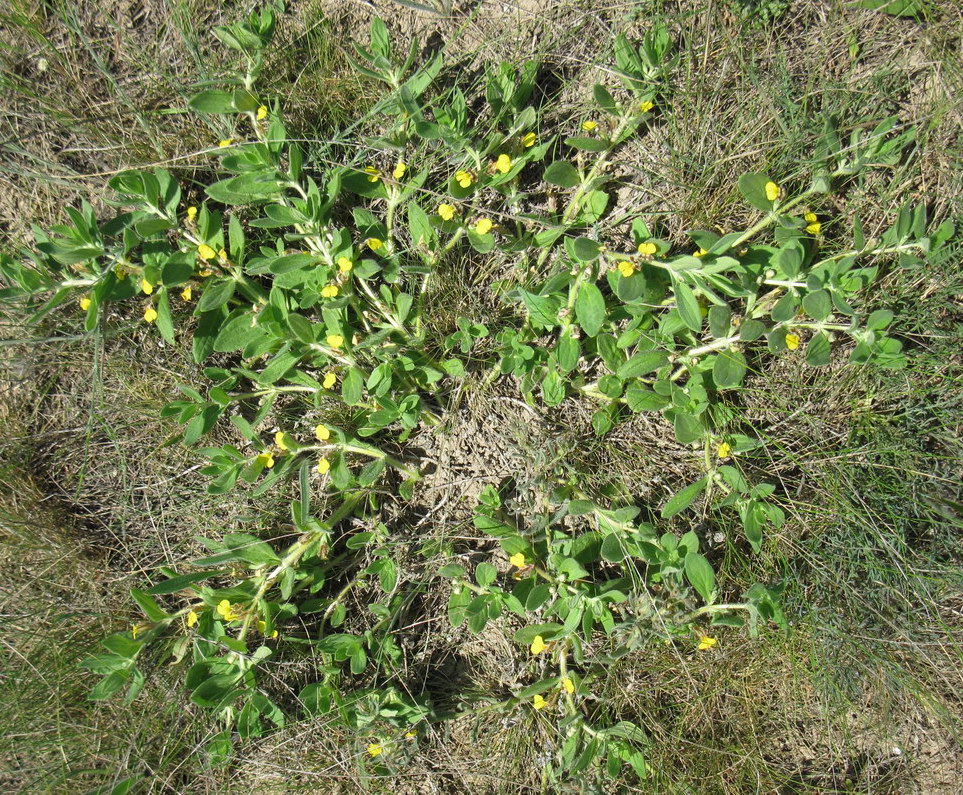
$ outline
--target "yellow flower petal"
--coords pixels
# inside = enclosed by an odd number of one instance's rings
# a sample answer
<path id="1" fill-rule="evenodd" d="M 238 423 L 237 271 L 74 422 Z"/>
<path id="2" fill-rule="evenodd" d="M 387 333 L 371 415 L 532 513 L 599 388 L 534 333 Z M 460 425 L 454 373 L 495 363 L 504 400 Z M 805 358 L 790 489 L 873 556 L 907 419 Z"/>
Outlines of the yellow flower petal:
<path id="1" fill-rule="evenodd" d="M 182 300 L 186 302 L 191 300 L 192 296 L 192 289 L 189 285 L 181 291 L 180 296 Z"/>
<path id="2" fill-rule="evenodd" d="M 322 288 L 321 293 L 322 298 L 332 298 L 338 296 L 339 289 L 337 286 L 329 284 Z"/>
<path id="3" fill-rule="evenodd" d="M 512 555 L 509 560 L 512 565 L 520 569 L 526 567 L 526 562 L 525 555 L 520 552 Z"/>
<path id="4" fill-rule="evenodd" d="M 330 469 L 330 464 L 329 460 L 325 458 L 322 458 L 318 461 L 317 468 L 318 473 L 323 475 L 327 473 Z"/>
<path id="5" fill-rule="evenodd" d="M 636 269 L 633 263 L 629 261 L 621 261 L 617 263 L 617 269 L 622 276 L 627 278 L 633 275 Z"/>
<path id="6" fill-rule="evenodd" d="M 145 308 L 144 316 L 144 320 L 148 323 L 152 323 L 156 321 L 158 314 L 156 310 L 152 307 Z"/>
<path id="7" fill-rule="evenodd" d="M 512 168 L 512 158 L 507 154 L 504 153 L 499 155 L 495 163 L 495 167 L 500 173 L 505 174 Z"/>
<path id="8" fill-rule="evenodd" d="M 480 235 L 484 235 L 489 233 L 493 227 L 493 222 L 487 218 L 481 218 L 476 223 L 474 228 L 476 233 Z"/>
<path id="9" fill-rule="evenodd" d="M 266 105 L 262 105 L 257 108 L 256 117 L 258 121 L 262 120 L 267 117 L 269 111 Z"/>
<path id="10" fill-rule="evenodd" d="M 694 256 L 698 258 L 704 257 L 705 255 L 709 253 L 708 250 L 704 249 L 705 248 L 700 247 L 698 251 L 694 253 L 693 257 Z"/>
<path id="11" fill-rule="evenodd" d="M 132 638 L 135 639 L 140 630 L 139 626 L 135 624 L 131 625 L 131 630 Z"/>
<path id="12" fill-rule="evenodd" d="M 460 170 L 455 173 L 455 178 L 460 187 L 467 189 L 473 184 L 474 178 L 470 172 L 464 170 Z"/>
<path id="13" fill-rule="evenodd" d="M 808 223 L 812 223 L 817 222 L 818 218 L 816 214 L 812 212 L 806 212 L 804 215 L 804 220 Z"/>
<path id="14" fill-rule="evenodd" d="M 338 268 L 341 273 L 346 273 L 352 270 L 353 266 L 352 260 L 347 257 L 343 256 L 338 258 L 337 263 Z"/>
<path id="15" fill-rule="evenodd" d="M 536 710 L 541 710 L 546 706 L 546 702 L 542 695 L 537 694 L 533 696 L 533 708 Z"/>
<path id="16" fill-rule="evenodd" d="M 654 255 L 658 251 L 656 244 L 649 242 L 644 242 L 639 244 L 638 249 L 638 253 L 643 255 L 650 256 Z"/>
<path id="17" fill-rule="evenodd" d="M 567 677 L 561 678 L 560 684 L 563 690 L 567 693 L 571 695 L 575 692 L 575 687 L 574 683 L 571 678 Z"/>
<path id="18" fill-rule="evenodd" d="M 718 642 L 716 638 L 708 636 L 703 636 L 700 641 L 697 648 L 701 651 L 710 649 L 715 646 Z"/>
<path id="19" fill-rule="evenodd" d="M 810 223 L 804 228 L 807 232 L 814 235 L 818 234 L 821 230 L 821 223 L 817 221 L 817 222 Z"/>
<path id="20" fill-rule="evenodd" d="M 217 255 L 217 254 L 213 248 L 206 244 L 200 244 L 197 249 L 198 255 L 204 260 L 214 259 Z"/>
<path id="21" fill-rule="evenodd" d="M 547 644 L 544 641 L 541 635 L 537 635 L 534 639 L 530 647 L 530 650 L 533 655 L 538 655 L 547 648 Z"/>
<path id="22" fill-rule="evenodd" d="M 228 147 L 232 145 L 234 141 L 230 139 L 224 139 L 219 141 L 218 145 L 220 148 L 224 148 Z"/>
<path id="23" fill-rule="evenodd" d="M 322 382 L 323 388 L 327 389 L 331 389 L 335 385 L 337 378 L 336 374 L 333 372 L 326 373 Z"/>
<path id="24" fill-rule="evenodd" d="M 640 112 L 645 113 L 651 111 L 654 107 L 654 103 L 651 101 L 643 101 L 640 106 Z"/>
<path id="25" fill-rule="evenodd" d="M 145 277 L 140 284 L 141 289 L 143 293 L 148 295 L 152 293 L 154 289 L 154 285 L 149 282 Z"/>
<path id="26" fill-rule="evenodd" d="M 403 162 L 399 162 L 395 166 L 393 170 L 393 177 L 395 180 L 399 180 L 403 177 L 407 170 L 407 165 Z"/>
<path id="27" fill-rule="evenodd" d="M 344 336 L 336 334 L 332 334 L 326 336 L 326 341 L 329 346 L 336 349 L 342 347 L 344 343 Z"/>
<path id="28" fill-rule="evenodd" d="M 188 221 L 193 221 L 196 217 L 198 212 L 196 206 L 189 206 L 186 211 L 186 217 Z"/>
<path id="29" fill-rule="evenodd" d="M 438 215 L 445 221 L 451 221 L 454 217 L 456 213 L 456 207 L 451 204 L 440 204 L 438 208 Z"/>
<path id="30" fill-rule="evenodd" d="M 765 193 L 768 200 L 773 202 L 777 200 L 779 196 L 780 190 L 779 186 L 775 183 L 770 181 L 765 184 Z"/>
<path id="31" fill-rule="evenodd" d="M 786 334 L 785 339 L 786 347 L 790 350 L 795 350 L 799 348 L 800 342 L 800 337 L 795 333 L 791 332 Z"/>
<path id="32" fill-rule="evenodd" d="M 718 445 L 716 452 L 719 459 L 724 459 L 729 457 L 732 449 L 730 444 L 726 442 L 722 442 L 722 443 Z"/>
<path id="33" fill-rule="evenodd" d="M 377 238 L 371 237 L 373 238 L 368 238 L 365 242 L 368 248 L 373 251 L 377 251 L 384 246 L 384 242 Z"/>
<path id="34" fill-rule="evenodd" d="M 537 139 L 535 132 L 529 132 L 522 137 L 521 142 L 523 147 L 528 148 L 532 146 L 536 143 Z"/>
<path id="35" fill-rule="evenodd" d="M 366 750 L 368 754 L 372 757 L 376 757 L 380 755 L 384 752 L 383 746 L 379 743 L 372 743 L 367 746 Z"/>
<path id="36" fill-rule="evenodd" d="M 199 617 L 198 613 L 193 609 L 188 612 L 186 619 L 186 623 L 188 628 L 192 627 L 198 623 Z"/>
<path id="37" fill-rule="evenodd" d="M 582 123 L 582 130 L 588 132 L 592 132 L 596 130 L 598 126 L 597 122 L 593 120 L 587 120 Z"/>
<path id="38" fill-rule="evenodd" d="M 282 431 L 278 431 L 275 435 L 275 445 L 282 450 L 290 450 L 285 443 L 284 437 L 285 435 Z"/>
<path id="39" fill-rule="evenodd" d="M 87 311 L 91 305 L 92 302 L 90 298 L 86 296 L 84 296 L 79 299 L 79 306 L 83 311 Z"/>
<path id="40" fill-rule="evenodd" d="M 274 455 L 270 452 L 266 452 L 258 455 L 255 460 L 265 468 L 271 468 L 275 465 Z"/>
<path id="41" fill-rule="evenodd" d="M 369 182 L 374 183 L 378 182 L 381 178 L 380 171 L 376 168 L 372 166 L 368 166 L 364 168 L 364 173 L 367 174 Z"/>
<path id="42" fill-rule="evenodd" d="M 329 428 L 323 424 L 319 424 L 315 429 L 315 435 L 318 440 L 323 441 L 327 441 L 330 437 L 331 433 Z"/>

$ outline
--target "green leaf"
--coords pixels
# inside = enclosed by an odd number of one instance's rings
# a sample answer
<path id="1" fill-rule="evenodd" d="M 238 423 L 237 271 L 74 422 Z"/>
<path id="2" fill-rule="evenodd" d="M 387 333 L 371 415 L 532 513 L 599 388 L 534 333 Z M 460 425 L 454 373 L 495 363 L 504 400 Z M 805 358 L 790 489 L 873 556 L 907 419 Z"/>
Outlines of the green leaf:
<path id="1" fill-rule="evenodd" d="M 601 246 L 598 242 L 585 237 L 581 237 L 574 240 L 567 246 L 575 259 L 581 262 L 591 262 L 598 258 L 601 250 Z"/>
<path id="2" fill-rule="evenodd" d="M 597 104 L 606 112 L 612 115 L 618 115 L 619 110 L 616 102 L 606 87 L 600 84 L 596 84 L 593 88 L 593 96 Z"/>
<path id="3" fill-rule="evenodd" d="M 560 300 L 554 296 L 542 296 L 520 289 L 519 292 L 528 311 L 532 322 L 540 326 L 552 327 L 558 324 L 558 311 L 560 307 Z"/>
<path id="4" fill-rule="evenodd" d="M 579 150 L 596 153 L 600 153 L 605 151 L 612 145 L 608 142 L 600 139 L 578 136 L 580 137 L 570 137 L 565 139 L 565 144 Z"/>
<path id="5" fill-rule="evenodd" d="M 220 574 L 219 570 L 207 570 L 198 572 L 176 576 L 155 585 L 147 590 L 147 594 L 160 595 L 169 594 L 178 592 L 187 588 L 193 584 L 207 579 L 216 574 Z"/>
<path id="6" fill-rule="evenodd" d="M 678 310 L 683 321 L 688 328 L 695 332 L 699 332 L 702 328 L 702 318 L 698 302 L 691 288 L 685 283 L 679 281 L 675 283 L 674 289 Z"/>
<path id="7" fill-rule="evenodd" d="M 575 305 L 575 310 L 577 321 L 586 334 L 593 337 L 598 334 L 606 318 L 606 310 L 604 298 L 600 290 L 594 284 L 584 283 L 581 287 Z"/>
<path id="8" fill-rule="evenodd" d="M 174 329 L 171 314 L 169 299 L 169 294 L 167 290 L 163 290 L 159 296 L 156 306 L 157 317 L 155 323 L 163 339 L 169 343 L 174 343 Z"/>
<path id="9" fill-rule="evenodd" d="M 559 339 L 556 351 L 556 356 L 560 370 L 564 373 L 569 373 L 576 367 L 581 351 L 580 344 L 578 340 L 568 335 L 564 335 Z"/>
<path id="10" fill-rule="evenodd" d="M 543 400 L 547 406 L 553 407 L 558 405 L 564 400 L 565 394 L 565 390 L 564 383 L 558 373 L 554 370 L 549 370 L 542 382 L 541 387 Z"/>
<path id="11" fill-rule="evenodd" d="M 702 492 L 707 485 L 708 479 L 705 477 L 685 487 L 666 502 L 662 509 L 661 514 L 662 518 L 667 519 L 674 516 L 691 505 Z"/>
<path id="12" fill-rule="evenodd" d="M 627 380 L 648 374 L 664 366 L 669 360 L 666 352 L 654 350 L 641 352 L 636 354 L 618 368 L 617 374 L 620 378 Z"/>
<path id="13" fill-rule="evenodd" d="M 207 285 L 200 299 L 196 308 L 196 313 L 203 313 L 220 307 L 227 303 L 233 296 L 235 291 L 236 283 L 233 279 L 224 279 Z"/>
<path id="14" fill-rule="evenodd" d="M 711 565 L 704 556 L 696 552 L 690 552 L 685 556 L 684 567 L 686 578 L 707 604 L 712 604 L 715 585 L 714 572 Z"/>
<path id="15" fill-rule="evenodd" d="M 364 383 L 364 379 L 360 371 L 356 368 L 351 368 L 347 373 L 342 384 L 342 398 L 346 404 L 350 406 L 358 404 L 361 400 Z"/>
<path id="16" fill-rule="evenodd" d="M 557 186 L 565 188 L 571 188 L 577 186 L 581 181 L 578 173 L 572 164 L 566 161 L 558 161 L 549 165 L 544 172 L 544 177 L 545 181 Z"/>
<path id="17" fill-rule="evenodd" d="M 628 389 L 625 396 L 626 402 L 631 410 L 635 412 L 650 411 L 658 411 L 668 406 L 670 402 L 669 398 L 658 394 L 648 387 L 638 384 L 633 384 Z"/>
<path id="18" fill-rule="evenodd" d="M 889 310 L 877 310 L 870 314 L 866 321 L 866 329 L 877 331 L 887 328 L 894 318 L 894 313 Z"/>
<path id="19" fill-rule="evenodd" d="M 768 175 L 757 172 L 751 172 L 741 176 L 738 181 L 739 190 L 748 203 L 754 207 L 765 212 L 771 211 L 775 203 L 767 198 L 765 187 L 771 180 Z"/>
<path id="20" fill-rule="evenodd" d="M 858 7 L 873 10 L 877 10 L 892 15 L 902 17 L 919 17 L 926 19 L 932 10 L 931 4 L 925 0 L 859 0 Z"/>
<path id="21" fill-rule="evenodd" d="M 242 350 L 251 343 L 264 337 L 264 331 L 251 323 L 255 316 L 245 312 L 233 318 L 221 327 L 220 331 L 214 340 L 212 350 L 219 352 L 232 352 Z"/>
<path id="22" fill-rule="evenodd" d="M 145 592 L 136 588 L 132 588 L 130 592 L 132 597 L 150 621 L 155 622 L 162 621 L 168 617 L 153 598 Z"/>
<path id="23" fill-rule="evenodd" d="M 219 90 L 204 90 L 192 98 L 187 105 L 196 112 L 210 114 L 223 114 L 236 112 L 233 93 Z"/>
<path id="24" fill-rule="evenodd" d="M 478 564 L 475 570 L 475 578 L 478 585 L 484 588 L 489 586 L 497 579 L 498 571 L 494 566 L 486 562 L 483 562 Z"/>
<path id="25" fill-rule="evenodd" d="M 832 300 L 828 291 L 824 289 L 820 289 L 815 291 L 807 293 L 804 297 L 802 302 L 803 310 L 810 316 L 819 321 L 824 320 L 832 313 Z"/>
<path id="26" fill-rule="evenodd" d="M 747 369 L 745 357 L 741 352 L 733 350 L 722 350 L 714 359 L 712 373 L 714 382 L 717 388 L 727 388 L 740 386 L 746 373 Z"/>
<path id="27" fill-rule="evenodd" d="M 823 332 L 818 332 L 809 340 L 806 350 L 806 360 L 809 365 L 814 366 L 824 366 L 830 364 L 830 342 L 828 336 Z"/>

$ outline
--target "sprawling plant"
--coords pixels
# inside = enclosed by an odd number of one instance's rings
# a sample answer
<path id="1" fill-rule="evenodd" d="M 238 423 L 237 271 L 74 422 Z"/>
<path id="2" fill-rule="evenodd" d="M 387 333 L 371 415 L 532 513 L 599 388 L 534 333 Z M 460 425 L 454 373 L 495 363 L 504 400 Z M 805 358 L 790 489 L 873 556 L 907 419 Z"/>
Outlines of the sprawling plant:
<path id="1" fill-rule="evenodd" d="M 83 665 L 103 677 L 91 697 L 138 696 L 151 660 L 166 658 L 183 667 L 191 701 L 214 711 L 222 729 L 208 747 L 214 759 L 228 759 L 233 736 L 254 737 L 286 720 L 262 677 L 262 662 L 309 646 L 317 656 L 316 679 L 299 694 L 305 713 L 326 715 L 356 730 L 371 766 L 400 765 L 426 721 L 442 719 L 427 695 L 416 699 L 381 680 L 406 664 L 395 634 L 398 617 L 414 597 L 396 559 L 391 519 L 382 513 L 382 483 L 409 500 L 417 491 L 421 464 L 405 453 L 405 439 L 422 424 L 436 424 L 470 378 L 510 380 L 529 404 L 555 407 L 570 397 L 594 400 L 593 429 L 601 436 L 632 412 L 658 412 L 670 420 L 678 442 L 697 451 L 702 473 L 644 521 L 639 506 L 589 493 L 576 480 L 548 486 L 538 504 L 524 502 L 509 484 L 491 483 L 474 515 L 486 562 L 445 564 L 431 582 L 447 596 L 451 625 L 479 633 L 490 621 L 513 625 L 520 654 L 552 662 L 508 700 L 484 703 L 483 711 L 543 710 L 558 715 L 563 736 L 551 776 L 594 769 L 616 774 L 625 763 L 644 776 L 644 734 L 634 724 L 596 725 L 590 694 L 606 664 L 654 640 L 711 650 L 716 628 L 784 625 L 777 586 L 754 585 L 736 601 L 721 601 L 713 570 L 693 529 L 679 536 L 659 525 L 703 498 L 710 510 L 737 513 L 751 548 L 759 550 L 765 528 L 783 523 L 773 484 L 747 482 L 735 460 L 761 444 L 741 421 L 738 396 L 747 374 L 778 355 L 803 356 L 811 367 L 826 366 L 837 347 L 856 365 L 901 366 L 901 343 L 886 334 L 893 313 L 854 309 L 853 297 L 874 280 L 885 257 L 910 264 L 953 235 L 948 225 L 928 234 L 924 208 L 903 207 L 891 229 L 870 240 L 855 220 L 852 246 L 827 253 L 819 211 L 824 196 L 867 168 L 896 162 L 913 135 L 890 118 L 843 141 L 828 123 L 808 185 L 784 184 L 765 172 L 742 175 L 737 188 L 759 217 L 749 228 L 722 234 L 694 229 L 682 251 L 632 210 L 613 207 L 619 154 L 625 142 L 666 113 L 676 59 L 667 31 L 656 27 L 637 45 L 620 35 L 614 53 L 618 84 L 593 86 L 594 112 L 572 136 L 556 135 L 532 105 L 539 66 L 498 64 L 484 78 L 485 113 L 456 85 L 441 89 L 442 55 L 418 64 L 416 44 L 398 58 L 380 19 L 373 22 L 368 46 L 356 46 L 358 71 L 385 86 L 375 138 L 350 128 L 333 160 L 308 161 L 283 124 L 279 102 L 268 103 L 257 91 L 257 78 L 275 27 L 275 12 L 270 7 L 215 34 L 247 62 L 234 85 L 203 89 L 189 103 L 194 112 L 220 117 L 232 133 L 209 151 L 217 176 L 198 203 L 186 206 L 178 182 L 164 169 L 126 171 L 109 181 L 117 214 L 103 220 L 85 202 L 49 232 L 34 228 L 36 248 L 0 262 L 6 301 L 38 302 L 36 321 L 71 299 L 79 302 L 88 331 L 120 312 L 144 321 L 171 344 L 189 344 L 209 386 L 203 391 L 186 386 L 162 413 L 178 425 L 180 442 L 203 455 L 211 493 L 226 493 L 243 481 L 255 496 L 295 484 L 291 506 L 294 542 L 235 532 L 204 541 L 209 554 L 133 595 L 144 618 L 106 641 Z M 502 263 L 499 324 L 458 316 L 455 330 L 434 328 L 425 307 L 447 258 L 473 251 Z M 232 424 L 245 443 L 204 446 L 204 438 L 223 421 Z M 358 588 L 371 595 L 367 615 L 349 615 L 347 597 Z"/>

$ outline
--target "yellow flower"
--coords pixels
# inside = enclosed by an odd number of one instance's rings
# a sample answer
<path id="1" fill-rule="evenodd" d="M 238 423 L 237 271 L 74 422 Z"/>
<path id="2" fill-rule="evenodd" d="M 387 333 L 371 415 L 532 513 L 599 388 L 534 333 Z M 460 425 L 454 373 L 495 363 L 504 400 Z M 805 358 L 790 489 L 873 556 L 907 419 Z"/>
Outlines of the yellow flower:
<path id="1" fill-rule="evenodd" d="M 403 177 L 407 170 L 407 165 L 403 162 L 399 161 L 395 166 L 393 170 L 393 177 L 395 180 L 399 180 Z"/>
<path id="2" fill-rule="evenodd" d="M 634 274 L 636 269 L 633 263 L 629 261 L 621 261 L 617 263 L 617 269 L 622 276 L 627 278 Z"/>
<path id="3" fill-rule="evenodd" d="M 322 288 L 321 293 L 322 298 L 332 298 L 337 296 L 339 291 L 338 287 L 332 284 L 329 284 Z"/>
<path id="4" fill-rule="evenodd" d="M 710 649 L 715 646 L 718 642 L 716 638 L 708 636 L 703 636 L 700 641 L 697 648 L 701 651 Z"/>
<path id="5" fill-rule="evenodd" d="M 284 440 L 284 434 L 281 430 L 275 433 L 275 443 L 279 449 L 285 451 L 289 450 Z"/>
<path id="6" fill-rule="evenodd" d="M 352 260 L 344 256 L 338 257 L 337 264 L 338 268 L 341 273 L 346 273 L 352 270 L 353 266 Z"/>
<path id="7" fill-rule="evenodd" d="M 565 677 L 560 680 L 560 685 L 564 691 L 570 695 L 574 693 L 575 689 L 574 683 L 571 678 Z"/>
<path id="8" fill-rule="evenodd" d="M 88 296 L 84 296 L 79 299 L 79 306 L 83 311 L 87 311 L 91 305 L 91 300 Z"/>
<path id="9" fill-rule="evenodd" d="M 509 560 L 512 565 L 520 569 L 525 568 L 526 564 L 525 554 L 519 552 L 512 555 Z"/>
<path id="10" fill-rule="evenodd" d="M 381 177 L 380 171 L 376 168 L 372 166 L 368 166 L 364 168 L 364 173 L 368 175 L 368 181 L 371 183 L 375 183 L 379 181 Z"/>
<path id="11" fill-rule="evenodd" d="M 474 178 L 470 172 L 464 170 L 460 170 L 455 173 L 455 178 L 460 187 L 467 189 L 473 184 Z"/>
<path id="12" fill-rule="evenodd" d="M 224 139 L 219 142 L 218 146 L 221 148 L 225 148 L 231 146 L 233 143 L 233 139 Z"/>
<path id="13" fill-rule="evenodd" d="M 217 255 L 218 259 L 222 264 L 227 262 L 227 258 L 228 258 L 226 250 L 222 248 L 218 250 Z"/>
<path id="14" fill-rule="evenodd" d="M 123 280 L 126 278 L 127 274 L 126 270 L 121 264 L 117 264 L 114 269 L 114 274 L 118 280 Z"/>
<path id="15" fill-rule="evenodd" d="M 474 228 L 476 233 L 480 235 L 484 235 L 489 233 L 493 227 L 493 222 L 489 219 L 483 217 L 477 221 Z"/>
<path id="16" fill-rule="evenodd" d="M 451 221 L 454 217 L 456 213 L 456 207 L 451 204 L 440 204 L 437 211 L 439 216 L 445 221 Z"/>
<path id="17" fill-rule="evenodd" d="M 186 211 L 186 217 L 188 221 L 194 221 L 197 215 L 197 208 L 194 206 L 189 206 Z"/>
<path id="18" fill-rule="evenodd" d="M 327 389 L 331 389 L 335 385 L 337 378 L 336 374 L 333 372 L 326 373 L 322 382 L 323 388 Z"/>
<path id="19" fill-rule="evenodd" d="M 654 103 L 651 101 L 643 101 L 640 106 L 640 112 L 644 113 L 648 112 L 654 108 Z"/>
<path id="20" fill-rule="evenodd" d="M 327 473 L 330 469 L 330 464 L 329 460 L 325 458 L 321 458 L 318 462 L 317 466 L 317 470 L 319 474 L 323 475 Z"/>
<path id="21" fill-rule="evenodd" d="M 818 234 L 821 229 L 821 225 L 815 213 L 807 212 L 804 216 L 805 221 L 807 222 L 806 231 L 814 235 Z"/>
<path id="22" fill-rule="evenodd" d="M 265 468 L 273 468 L 275 461 L 273 454 L 270 451 L 259 454 L 255 459 L 255 463 L 261 464 Z"/>
<path id="23" fill-rule="evenodd" d="M 148 323 L 152 323 L 157 320 L 158 315 L 157 311 L 151 306 L 145 309 L 144 316 L 144 320 Z"/>
<path id="24" fill-rule="evenodd" d="M 217 254 L 213 248 L 206 244 L 200 244 L 197 249 L 198 255 L 204 260 L 214 259 L 217 255 Z"/>
<path id="25" fill-rule="evenodd" d="M 644 242 L 639 244 L 638 249 L 638 253 L 644 255 L 649 256 L 654 255 L 657 251 L 657 247 L 655 243 L 649 242 Z"/>
<path id="26" fill-rule="evenodd" d="M 148 295 L 152 293 L 154 289 L 154 285 L 145 278 L 141 282 L 140 286 L 143 293 Z"/>
<path id="27" fill-rule="evenodd" d="M 800 342 L 800 338 L 798 334 L 791 332 L 786 334 L 785 339 L 786 347 L 790 350 L 795 350 L 799 348 Z"/>
<path id="28" fill-rule="evenodd" d="M 417 737 L 417 732 L 413 731 L 409 731 L 405 733 L 404 737 L 407 739 L 413 739 Z"/>
<path id="29" fill-rule="evenodd" d="M 205 278 L 211 276 L 213 272 L 209 269 L 204 268 L 199 270 L 198 271 L 198 277 Z"/>
<path id="30" fill-rule="evenodd" d="M 269 112 L 267 106 L 262 105 L 257 108 L 256 117 L 258 121 L 262 120 L 266 118 Z"/>
<path id="31" fill-rule="evenodd" d="M 373 238 L 368 238 L 365 242 L 369 249 L 373 251 L 376 251 L 380 249 L 384 246 L 384 242 L 377 238 L 371 237 Z"/>
<path id="32" fill-rule="evenodd" d="M 582 123 L 582 130 L 588 132 L 592 132 L 596 130 L 598 126 L 594 120 L 587 120 Z"/>
<path id="33" fill-rule="evenodd" d="M 779 196 L 780 190 L 779 186 L 775 183 L 770 181 L 765 184 L 765 193 L 768 200 L 773 202 L 777 200 Z"/>
<path id="34" fill-rule="evenodd" d="M 132 624 L 131 629 L 132 639 L 136 639 L 137 635 L 140 631 L 140 626 L 136 624 Z"/>
<path id="35" fill-rule="evenodd" d="M 188 612 L 186 619 L 186 623 L 188 628 L 192 627 L 198 623 L 199 617 L 198 613 L 193 609 Z"/>
<path id="36" fill-rule="evenodd" d="M 319 424 L 315 429 L 315 434 L 316 438 L 320 441 L 327 441 L 330 437 L 331 433 L 329 428 L 323 424 Z"/>
<path id="37" fill-rule="evenodd" d="M 537 140 L 537 135 L 533 132 L 529 132 L 524 135 L 521 140 L 522 146 L 525 148 L 529 148 L 535 144 Z"/>
<path id="38" fill-rule="evenodd" d="M 266 635 L 267 625 L 264 620 L 257 620 L 257 626 L 258 630 L 262 635 Z M 277 638 L 279 633 L 276 629 L 270 633 L 270 638 Z"/>
<path id="39" fill-rule="evenodd" d="M 533 696 L 533 707 L 535 710 L 539 710 L 545 707 L 547 702 L 545 700 L 541 695 L 537 694 Z"/>
<path id="40" fill-rule="evenodd" d="M 384 752 L 383 746 L 379 743 L 372 743 L 367 746 L 366 752 L 372 757 L 376 757 L 380 755 Z"/>
<path id="41" fill-rule="evenodd" d="M 192 289 L 190 286 L 186 286 L 181 292 L 180 295 L 181 299 L 186 302 L 191 300 L 192 296 Z"/>
<path id="42" fill-rule="evenodd" d="M 226 621 L 234 621 L 240 617 L 240 613 L 235 610 L 235 608 L 228 599 L 223 599 L 218 604 L 216 608 L 217 613 Z"/>
<path id="43" fill-rule="evenodd" d="M 503 174 L 507 173 L 512 168 L 512 158 L 507 154 L 504 153 L 499 155 L 495 163 L 496 170 Z"/>
<path id="44" fill-rule="evenodd" d="M 716 451 L 718 458 L 723 459 L 727 458 L 730 456 L 732 449 L 730 444 L 726 442 L 721 442 L 723 443 L 719 444 Z"/>
<path id="45" fill-rule="evenodd" d="M 704 249 L 705 248 L 700 247 L 698 251 L 694 253 L 693 257 L 694 256 L 698 258 L 704 257 L 705 255 L 709 253 L 708 250 Z"/>
<path id="46" fill-rule="evenodd" d="M 530 647 L 530 650 L 533 655 L 538 655 L 547 648 L 547 644 L 544 641 L 541 635 L 536 635 Z"/>
<path id="47" fill-rule="evenodd" d="M 336 349 L 342 347 L 344 343 L 344 336 L 337 334 L 331 334 L 326 336 L 326 341 L 329 346 Z"/>

